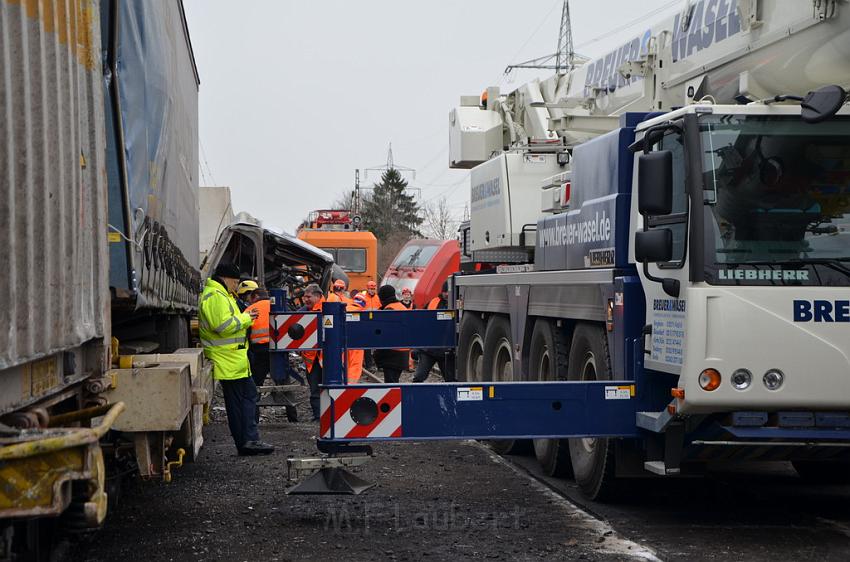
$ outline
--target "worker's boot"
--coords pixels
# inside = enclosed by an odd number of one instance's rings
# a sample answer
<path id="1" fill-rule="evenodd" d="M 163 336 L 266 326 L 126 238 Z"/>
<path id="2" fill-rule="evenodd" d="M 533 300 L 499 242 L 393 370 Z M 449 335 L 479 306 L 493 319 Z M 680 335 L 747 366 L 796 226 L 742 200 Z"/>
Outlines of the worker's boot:
<path id="1" fill-rule="evenodd" d="M 249 441 L 243 445 L 243 447 L 239 449 L 239 455 L 242 456 L 265 455 L 270 454 L 275 450 L 274 446 L 261 441 Z"/>

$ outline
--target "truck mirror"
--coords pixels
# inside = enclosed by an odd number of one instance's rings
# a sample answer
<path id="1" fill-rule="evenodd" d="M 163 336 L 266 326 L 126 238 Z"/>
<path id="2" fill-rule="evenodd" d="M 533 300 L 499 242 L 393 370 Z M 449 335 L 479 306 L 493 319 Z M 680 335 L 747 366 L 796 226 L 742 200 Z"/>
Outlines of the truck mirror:
<path id="1" fill-rule="evenodd" d="M 807 94 L 801 102 L 801 118 L 808 123 L 819 123 L 835 115 L 845 102 L 847 95 L 844 89 L 836 85 L 828 85 Z"/>
<path id="2" fill-rule="evenodd" d="M 672 210 L 672 195 L 673 191 L 672 178 L 672 152 L 665 150 L 661 150 L 638 156 L 638 199 L 639 211 L 641 215 L 669 215 Z"/>
<path id="3" fill-rule="evenodd" d="M 643 137 L 630 144 L 628 148 L 632 153 L 636 153 L 640 151 L 649 152 L 653 146 L 662 140 L 667 131 L 676 127 L 669 125 L 652 127 L 646 131 Z"/>
<path id="4" fill-rule="evenodd" d="M 672 259 L 673 240 L 671 229 L 661 228 L 648 231 L 637 232 L 635 236 L 635 258 L 637 262 L 648 263 L 666 262 Z"/>
<path id="5" fill-rule="evenodd" d="M 668 129 L 660 128 L 654 127 L 647 131 L 643 139 L 643 149 L 647 152 L 656 144 L 662 140 Z"/>

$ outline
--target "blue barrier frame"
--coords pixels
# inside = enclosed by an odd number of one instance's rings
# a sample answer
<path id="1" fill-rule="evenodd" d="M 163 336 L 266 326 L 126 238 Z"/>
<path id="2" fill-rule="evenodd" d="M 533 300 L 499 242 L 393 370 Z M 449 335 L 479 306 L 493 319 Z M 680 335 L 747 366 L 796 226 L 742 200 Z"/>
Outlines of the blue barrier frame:
<path id="1" fill-rule="evenodd" d="M 636 415 L 649 402 L 637 381 L 479 382 L 384 384 L 346 384 L 345 353 L 348 349 L 435 348 L 455 348 L 456 311 L 379 311 L 347 312 L 343 303 L 323 303 L 320 319 L 323 341 L 322 419 L 320 423 L 319 447 L 354 445 L 379 441 L 416 440 L 513 439 L 593 437 L 636 438 L 644 431 L 636 427 Z"/>

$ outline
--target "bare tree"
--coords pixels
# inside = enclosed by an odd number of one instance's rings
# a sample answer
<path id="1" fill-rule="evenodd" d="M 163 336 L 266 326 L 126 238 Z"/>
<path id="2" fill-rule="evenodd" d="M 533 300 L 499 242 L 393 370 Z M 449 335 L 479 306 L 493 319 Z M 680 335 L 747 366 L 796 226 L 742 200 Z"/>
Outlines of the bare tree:
<path id="1" fill-rule="evenodd" d="M 438 200 L 423 204 L 422 209 L 423 220 L 422 231 L 427 237 L 445 240 L 456 238 L 457 230 L 460 221 L 452 214 L 445 197 L 442 197 Z"/>
<path id="2" fill-rule="evenodd" d="M 331 208 L 341 210 L 354 210 L 354 203 L 355 195 L 353 190 L 344 190 L 334 201 Z"/>
<path id="3" fill-rule="evenodd" d="M 328 209 L 341 210 L 353 210 L 354 198 L 354 192 L 349 190 L 345 190 L 336 198 Z M 295 231 L 308 227 L 312 224 L 311 223 L 309 215 L 303 219 Z"/>

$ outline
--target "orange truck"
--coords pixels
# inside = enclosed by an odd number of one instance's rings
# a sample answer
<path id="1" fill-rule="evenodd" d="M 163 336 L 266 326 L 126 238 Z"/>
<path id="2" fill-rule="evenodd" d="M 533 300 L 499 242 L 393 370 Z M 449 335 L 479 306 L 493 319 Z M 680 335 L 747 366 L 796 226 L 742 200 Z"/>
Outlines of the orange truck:
<path id="1" fill-rule="evenodd" d="M 370 231 L 358 230 L 360 219 L 348 210 L 318 210 L 310 213 L 307 225 L 301 227 L 296 234 L 298 238 L 333 255 L 335 263 L 346 272 L 349 279 L 348 289 L 365 290 L 367 282 L 371 280 L 377 281 L 377 239 Z"/>

